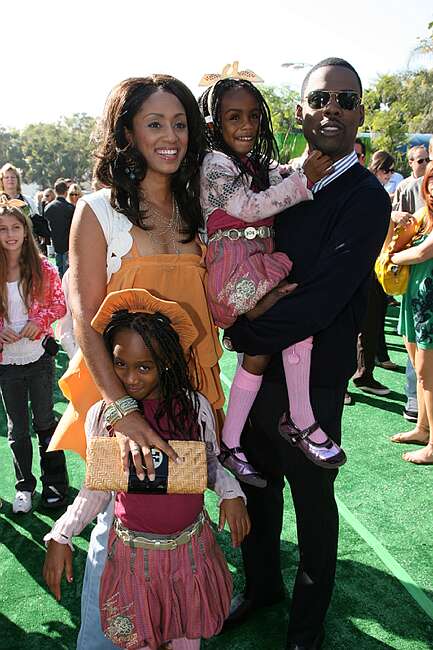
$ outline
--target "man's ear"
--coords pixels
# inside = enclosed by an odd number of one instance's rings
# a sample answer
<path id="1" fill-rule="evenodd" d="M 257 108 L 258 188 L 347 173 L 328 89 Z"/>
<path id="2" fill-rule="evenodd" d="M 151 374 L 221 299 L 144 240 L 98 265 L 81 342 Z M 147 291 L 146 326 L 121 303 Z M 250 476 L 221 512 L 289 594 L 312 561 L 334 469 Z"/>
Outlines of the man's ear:
<path id="1" fill-rule="evenodd" d="M 302 125 L 303 121 L 303 113 L 302 106 L 299 104 L 297 104 L 295 111 L 295 115 L 296 123 L 300 125 Z"/>
<path id="2" fill-rule="evenodd" d="M 361 104 L 360 107 L 360 117 L 359 126 L 361 126 L 364 124 L 365 114 L 365 109 L 364 105 Z"/>

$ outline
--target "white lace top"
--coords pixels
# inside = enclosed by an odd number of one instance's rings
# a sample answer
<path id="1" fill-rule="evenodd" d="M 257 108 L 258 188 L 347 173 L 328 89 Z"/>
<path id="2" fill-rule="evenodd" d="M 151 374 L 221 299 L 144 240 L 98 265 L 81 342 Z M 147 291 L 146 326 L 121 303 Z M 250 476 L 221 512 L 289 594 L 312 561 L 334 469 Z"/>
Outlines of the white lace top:
<path id="1" fill-rule="evenodd" d="M 16 342 L 4 344 L 2 357 L 0 361 L 0 365 L 23 365 L 35 362 L 44 354 L 44 349 L 40 340 L 31 340 L 27 338 L 23 338 Z M 21 331 L 28 321 L 28 313 L 27 308 L 19 290 L 19 282 L 7 282 L 9 322 L 5 320 L 4 325 L 17 333 Z"/>
<path id="2" fill-rule="evenodd" d="M 104 234 L 107 244 L 107 285 L 110 280 L 113 273 L 117 272 L 121 266 L 122 256 L 126 255 L 132 247 L 133 241 L 132 236 L 130 232 L 133 224 L 129 221 L 127 217 L 113 209 L 110 203 L 110 198 L 111 190 L 108 188 L 104 188 L 93 193 L 83 196 L 80 200 L 88 204 L 95 214 Z"/>

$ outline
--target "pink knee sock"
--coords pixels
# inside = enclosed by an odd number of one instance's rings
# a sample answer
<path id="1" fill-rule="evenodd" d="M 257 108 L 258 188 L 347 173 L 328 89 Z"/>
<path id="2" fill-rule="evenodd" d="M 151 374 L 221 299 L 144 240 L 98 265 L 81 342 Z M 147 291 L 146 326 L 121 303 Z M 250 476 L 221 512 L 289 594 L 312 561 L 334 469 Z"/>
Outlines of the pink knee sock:
<path id="1" fill-rule="evenodd" d="M 316 420 L 311 406 L 310 397 L 310 376 L 311 354 L 313 343 L 312 337 L 311 337 L 286 349 L 282 353 L 283 362 L 289 398 L 289 407 L 291 418 L 295 425 L 300 429 L 304 429 L 313 424 Z M 325 441 L 327 436 L 320 427 L 309 436 L 315 443 L 321 443 Z"/>
<path id="2" fill-rule="evenodd" d="M 176 639 L 172 641 L 173 650 L 200 650 L 201 639 L 195 639 L 179 638 L 181 639 Z"/>
<path id="3" fill-rule="evenodd" d="M 222 433 L 222 440 L 229 448 L 238 447 L 240 443 L 240 436 L 252 406 L 262 383 L 262 375 L 253 375 L 240 366 L 237 370 L 231 388 L 225 421 Z M 243 454 L 236 454 L 242 460 L 247 460 Z"/>

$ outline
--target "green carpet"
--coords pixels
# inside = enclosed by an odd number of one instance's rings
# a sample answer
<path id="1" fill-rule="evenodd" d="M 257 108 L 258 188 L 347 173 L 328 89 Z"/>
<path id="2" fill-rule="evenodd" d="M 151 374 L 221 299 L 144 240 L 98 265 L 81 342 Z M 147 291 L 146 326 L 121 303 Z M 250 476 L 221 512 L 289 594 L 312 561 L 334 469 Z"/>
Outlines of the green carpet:
<path id="1" fill-rule="evenodd" d="M 341 517 L 339 557 L 335 592 L 327 620 L 325 650 L 376 650 L 390 648 L 401 650 L 427 650 L 433 648 L 433 562 L 432 535 L 433 467 L 417 467 L 401 461 L 401 453 L 410 447 L 394 445 L 389 442 L 389 434 L 410 428 L 401 416 L 404 399 L 404 374 L 405 356 L 400 338 L 395 335 L 396 316 L 395 309 L 387 320 L 387 337 L 392 359 L 400 365 L 398 373 L 377 369 L 377 378 L 392 388 L 392 394 L 383 398 L 365 395 L 350 387 L 355 403 L 345 408 L 343 440 L 349 459 L 336 482 Z M 45 590 L 41 576 L 44 553 L 42 538 L 52 525 L 53 517 L 38 507 L 38 496 L 32 514 L 17 516 L 12 514 L 10 504 L 14 496 L 12 464 L 7 446 L 4 414 L 0 412 L 0 452 L 3 459 L 0 481 L 0 494 L 4 502 L 0 516 L 0 650 L 57 650 L 74 648 L 79 622 L 80 593 L 90 527 L 76 541 L 74 585 L 63 585 L 63 598 L 59 605 Z M 203 643 L 205 650 L 279 650 L 284 648 L 287 613 L 287 603 L 258 613 L 251 622 L 236 630 Z M 296 534 L 289 493 L 287 492 L 284 528 L 281 545 L 286 586 L 290 594 L 297 561 Z M 219 536 L 234 575 L 235 589 L 240 590 L 243 584 L 240 551 L 231 549 L 228 531 Z M 83 475 L 83 462 L 73 454 L 67 454 L 73 497 L 80 486 Z M 235 355 L 226 353 L 222 365 L 223 375 L 230 379 L 236 362 Z M 216 519 L 216 498 L 210 493 L 206 502 L 212 515 Z M 55 405 L 59 413 L 65 407 L 58 392 Z M 59 374 L 65 365 L 64 353 L 58 355 Z"/>

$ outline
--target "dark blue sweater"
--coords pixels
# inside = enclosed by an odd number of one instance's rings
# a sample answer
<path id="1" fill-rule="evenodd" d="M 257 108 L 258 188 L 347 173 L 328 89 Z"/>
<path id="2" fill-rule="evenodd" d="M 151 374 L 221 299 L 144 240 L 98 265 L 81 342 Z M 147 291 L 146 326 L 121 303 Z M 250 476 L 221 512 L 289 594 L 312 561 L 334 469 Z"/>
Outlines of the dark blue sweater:
<path id="1" fill-rule="evenodd" d="M 366 306 L 368 280 L 387 231 L 391 209 L 389 197 L 376 178 L 359 164 L 355 165 L 316 194 L 313 201 L 302 203 L 283 212 L 276 218 L 276 250 L 285 252 L 295 263 L 289 280 L 300 284 L 293 294 L 283 298 L 262 316 L 251 323 L 243 315 L 226 333 L 231 339 L 235 349 L 250 354 L 274 354 L 291 345 L 310 336 L 314 336 L 311 377 L 311 384 L 317 386 L 340 386 L 350 378 L 356 369 L 356 341 Z M 265 380 L 283 379 L 280 353 L 267 370 Z"/>

